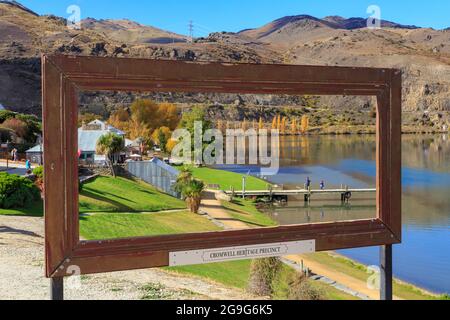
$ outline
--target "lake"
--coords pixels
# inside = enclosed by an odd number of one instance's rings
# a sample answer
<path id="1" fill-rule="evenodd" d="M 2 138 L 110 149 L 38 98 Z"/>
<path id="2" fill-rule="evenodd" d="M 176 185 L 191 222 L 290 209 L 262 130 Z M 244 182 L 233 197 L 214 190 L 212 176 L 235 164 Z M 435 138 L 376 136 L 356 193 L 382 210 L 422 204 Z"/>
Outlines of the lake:
<path id="1" fill-rule="evenodd" d="M 450 135 L 405 135 L 402 142 L 403 148 L 403 198 L 403 244 L 394 246 L 394 273 L 397 278 L 437 293 L 450 293 Z M 281 137 L 281 167 L 279 173 L 275 176 L 266 177 L 269 181 L 290 188 L 303 187 L 308 176 L 311 180 L 313 189 L 318 189 L 322 179 L 327 188 L 340 187 L 345 184 L 351 188 L 375 188 L 376 170 L 376 147 L 375 136 L 313 136 L 309 137 Z M 376 217 L 375 194 L 354 194 L 349 204 L 341 204 L 339 196 L 314 196 L 310 204 L 305 204 L 304 199 L 290 199 L 286 207 L 277 206 L 267 208 L 267 212 L 282 225 L 363 219 Z M 375 247 L 338 251 L 342 254 L 367 265 L 379 265 L 379 249 Z M 257 174 L 258 168 L 250 166 L 228 166 L 224 169 L 236 172 Z"/>

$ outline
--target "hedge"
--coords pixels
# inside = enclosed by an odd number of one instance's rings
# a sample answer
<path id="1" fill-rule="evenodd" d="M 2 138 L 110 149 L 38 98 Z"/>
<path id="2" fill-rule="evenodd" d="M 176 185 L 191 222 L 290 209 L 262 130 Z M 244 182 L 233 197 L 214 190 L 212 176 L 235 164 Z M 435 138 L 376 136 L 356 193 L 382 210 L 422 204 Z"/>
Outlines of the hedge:
<path id="1" fill-rule="evenodd" d="M 40 191 L 31 180 L 17 175 L 11 175 L 2 171 L 0 174 L 0 208 L 7 209 L 18 208 L 22 208 L 40 199 Z"/>

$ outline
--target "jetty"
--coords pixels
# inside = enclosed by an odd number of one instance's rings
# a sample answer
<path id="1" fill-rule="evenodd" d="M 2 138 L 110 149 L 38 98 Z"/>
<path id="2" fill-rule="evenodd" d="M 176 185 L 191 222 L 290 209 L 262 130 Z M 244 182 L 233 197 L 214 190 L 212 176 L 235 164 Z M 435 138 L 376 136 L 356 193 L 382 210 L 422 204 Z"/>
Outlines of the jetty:
<path id="1" fill-rule="evenodd" d="M 349 202 L 354 194 L 372 194 L 377 192 L 377 189 L 355 189 L 344 187 L 345 188 L 333 189 L 316 189 L 318 190 L 310 189 L 302 189 L 280 190 L 273 189 L 265 190 L 230 190 L 224 192 L 229 196 L 234 197 L 251 198 L 255 198 L 259 199 L 264 198 L 271 202 L 287 202 L 289 197 L 294 197 L 303 196 L 305 201 L 306 202 L 310 202 L 314 195 L 339 195 L 342 202 Z"/>

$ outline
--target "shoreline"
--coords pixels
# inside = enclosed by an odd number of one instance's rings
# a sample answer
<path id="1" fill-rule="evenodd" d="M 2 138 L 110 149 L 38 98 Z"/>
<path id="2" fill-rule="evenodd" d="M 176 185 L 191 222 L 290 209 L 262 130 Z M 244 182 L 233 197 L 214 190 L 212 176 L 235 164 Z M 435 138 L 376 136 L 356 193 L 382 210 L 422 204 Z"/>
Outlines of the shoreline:
<path id="1" fill-rule="evenodd" d="M 439 293 L 433 292 L 427 289 L 420 287 L 419 286 L 406 281 L 400 279 L 394 276 L 394 281 L 401 285 L 409 286 L 419 291 L 425 295 L 428 295 L 432 297 L 439 298 L 448 294 L 444 293 Z M 354 264 L 364 266 L 367 270 L 368 266 L 367 265 L 363 263 L 351 258 L 339 253 L 335 251 L 329 251 L 331 252 L 326 252 L 328 255 L 333 256 L 340 257 L 338 258 L 344 259 Z"/>

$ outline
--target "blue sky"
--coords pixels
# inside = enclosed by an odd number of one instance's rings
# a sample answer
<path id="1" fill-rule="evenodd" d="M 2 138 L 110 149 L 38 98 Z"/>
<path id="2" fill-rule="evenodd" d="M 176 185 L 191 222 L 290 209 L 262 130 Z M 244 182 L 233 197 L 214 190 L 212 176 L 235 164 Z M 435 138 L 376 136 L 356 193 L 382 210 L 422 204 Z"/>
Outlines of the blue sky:
<path id="1" fill-rule="evenodd" d="M 66 12 L 68 5 L 79 5 L 82 19 L 87 17 L 119 19 L 124 18 L 183 34 L 187 34 L 189 21 L 193 20 L 195 36 L 203 36 L 209 32 L 220 31 L 238 31 L 243 29 L 257 27 L 278 18 L 289 15 L 307 14 L 319 17 L 330 15 L 338 15 L 346 17 L 368 17 L 367 8 L 371 5 L 378 5 L 381 10 L 381 18 L 405 24 L 411 24 L 439 29 L 450 27 L 450 1 L 446 0 L 372 0 L 368 1 L 364 0 L 258 0 L 196 0 L 186 1 L 176 0 L 168 1 L 160 0 L 156 1 L 150 0 L 32 0 L 18 0 L 24 5 L 41 14 L 49 13 L 65 17 L 70 16 Z"/>

